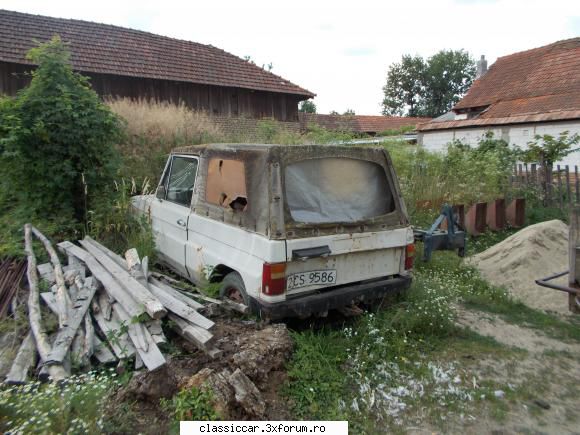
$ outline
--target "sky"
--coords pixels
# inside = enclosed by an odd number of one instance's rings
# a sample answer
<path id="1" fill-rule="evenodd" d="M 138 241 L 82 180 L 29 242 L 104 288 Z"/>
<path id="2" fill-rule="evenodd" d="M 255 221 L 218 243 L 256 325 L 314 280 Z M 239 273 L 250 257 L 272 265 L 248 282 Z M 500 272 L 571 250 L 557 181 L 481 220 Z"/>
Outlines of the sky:
<path id="1" fill-rule="evenodd" d="M 475 58 L 485 55 L 490 66 L 498 57 L 580 35 L 580 3 L 576 0 L 439 0 L 357 1 L 295 0 L 291 1 L 235 0 L 174 1 L 122 0 L 77 1 L 53 0 L 0 0 L 0 8 L 29 13 L 107 23 L 216 46 L 241 57 L 250 56 L 258 66 L 273 64 L 273 72 L 317 94 L 314 100 L 319 113 L 343 112 L 350 108 L 360 115 L 380 115 L 384 86 L 389 65 L 400 60 L 403 54 L 417 54 L 427 58 L 442 49 L 465 49 Z"/>

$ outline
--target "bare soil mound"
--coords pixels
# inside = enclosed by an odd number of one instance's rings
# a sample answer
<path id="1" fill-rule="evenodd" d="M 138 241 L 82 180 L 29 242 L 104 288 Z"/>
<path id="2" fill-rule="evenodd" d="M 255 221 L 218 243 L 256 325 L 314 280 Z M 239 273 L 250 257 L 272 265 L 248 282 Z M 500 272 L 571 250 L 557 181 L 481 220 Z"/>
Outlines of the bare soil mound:
<path id="1" fill-rule="evenodd" d="M 507 288 L 513 296 L 533 308 L 557 312 L 563 314 L 568 314 L 568 297 L 566 293 L 556 291 L 544 288 L 535 284 L 535 280 L 556 273 L 568 270 L 568 226 L 560 220 L 552 220 L 527 227 L 483 252 L 472 257 L 467 261 L 478 269 L 486 280 L 495 285 Z M 567 281 L 567 275 L 553 282 L 566 285 Z"/>

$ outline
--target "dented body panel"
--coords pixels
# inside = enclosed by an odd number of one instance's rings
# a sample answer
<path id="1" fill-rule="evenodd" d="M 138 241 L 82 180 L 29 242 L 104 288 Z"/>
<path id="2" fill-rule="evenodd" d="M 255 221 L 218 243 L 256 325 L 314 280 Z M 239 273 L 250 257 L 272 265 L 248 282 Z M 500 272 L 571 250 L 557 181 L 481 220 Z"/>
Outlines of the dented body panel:
<path id="1" fill-rule="evenodd" d="M 413 242 L 413 235 L 390 158 L 384 149 L 329 146 L 295 146 L 220 144 L 177 149 L 170 157 L 155 195 L 140 196 L 133 199 L 133 206 L 150 219 L 161 261 L 197 285 L 206 282 L 213 270 L 235 271 L 241 275 L 252 309 L 276 318 L 293 312 L 297 315 L 313 314 L 320 306 L 333 308 L 409 286 L 410 274 L 405 268 L 405 247 Z M 283 291 L 270 294 L 264 288 L 264 271 L 267 264 L 282 265 L 286 282 Z M 299 301 L 317 301 L 310 304 Z"/>

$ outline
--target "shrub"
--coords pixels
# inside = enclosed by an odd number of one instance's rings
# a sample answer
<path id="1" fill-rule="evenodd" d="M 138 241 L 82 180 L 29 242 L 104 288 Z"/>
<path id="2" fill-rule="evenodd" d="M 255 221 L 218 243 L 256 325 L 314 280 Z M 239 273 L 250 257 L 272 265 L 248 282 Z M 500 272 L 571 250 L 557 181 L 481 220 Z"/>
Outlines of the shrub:
<path id="1" fill-rule="evenodd" d="M 39 65 L 32 73 L 32 79 L 29 86 L 21 90 L 12 101 L 4 100 L 0 106 L 0 165 L 6 180 L 2 190 L 7 190 L 20 205 L 45 217 L 68 216 L 78 221 L 83 221 L 92 197 L 87 195 L 87 186 L 91 192 L 98 192 L 113 176 L 117 167 L 118 159 L 113 145 L 120 135 L 120 121 L 99 99 L 88 83 L 88 79 L 72 71 L 69 59 L 69 52 L 57 35 L 52 40 L 33 49 L 28 54 L 28 58 Z"/>

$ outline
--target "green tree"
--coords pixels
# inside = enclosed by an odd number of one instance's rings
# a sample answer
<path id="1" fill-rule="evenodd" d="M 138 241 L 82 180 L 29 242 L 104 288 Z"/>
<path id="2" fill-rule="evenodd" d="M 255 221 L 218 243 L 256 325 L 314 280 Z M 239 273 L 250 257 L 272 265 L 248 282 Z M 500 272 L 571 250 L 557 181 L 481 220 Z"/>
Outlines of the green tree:
<path id="1" fill-rule="evenodd" d="M 316 113 L 317 109 L 315 104 L 313 101 L 309 100 L 305 100 L 300 103 L 298 111 L 300 112 L 307 113 Z"/>
<path id="2" fill-rule="evenodd" d="M 113 143 L 120 138 L 121 122 L 99 99 L 86 78 L 74 72 L 71 67 L 68 49 L 57 35 L 52 40 L 33 49 L 28 54 L 28 58 L 39 66 L 33 71 L 30 84 L 19 92 L 15 98 L 3 101 L 0 105 L 0 166 L 11 196 L 22 206 L 47 218 L 69 216 L 83 222 L 92 197 L 106 189 L 116 171 L 118 159 Z"/>
<path id="3" fill-rule="evenodd" d="M 403 55 L 400 63 L 395 63 L 390 66 L 387 75 L 387 84 L 383 87 L 384 95 L 383 103 L 383 115 L 398 116 L 406 115 L 411 116 L 418 116 L 421 111 L 422 96 L 425 88 L 425 73 L 426 67 L 424 59 L 419 56 Z"/>
<path id="4" fill-rule="evenodd" d="M 551 199 L 551 190 L 553 182 L 553 167 L 554 163 L 562 159 L 573 152 L 578 151 L 578 148 L 572 148 L 580 142 L 580 136 L 577 134 L 569 135 L 569 131 L 563 131 L 556 137 L 547 134 L 534 136 L 534 141 L 528 142 L 528 148 L 521 152 L 522 160 L 529 163 L 534 162 L 539 163 L 543 174 L 542 181 L 542 188 L 544 192 L 544 203 L 547 204 Z"/>
<path id="5" fill-rule="evenodd" d="M 474 61 L 465 50 L 452 51 L 454 50 L 443 50 L 428 59 L 425 80 L 425 96 L 423 104 L 423 112 L 426 116 L 435 117 L 443 114 L 449 111 L 462 97 L 467 92 L 473 81 L 476 71 L 476 66 Z"/>
<path id="6" fill-rule="evenodd" d="M 348 116 L 353 116 L 355 115 L 355 111 L 352 109 L 348 109 L 342 114 Z"/>
<path id="7" fill-rule="evenodd" d="M 476 72 L 475 61 L 463 50 L 442 50 L 426 60 L 419 56 L 404 55 L 400 63 L 393 63 L 388 70 L 386 84 L 383 88 L 384 98 L 382 103 L 384 115 L 396 115 L 436 117 L 450 110 L 468 90 L 472 83 Z"/>

